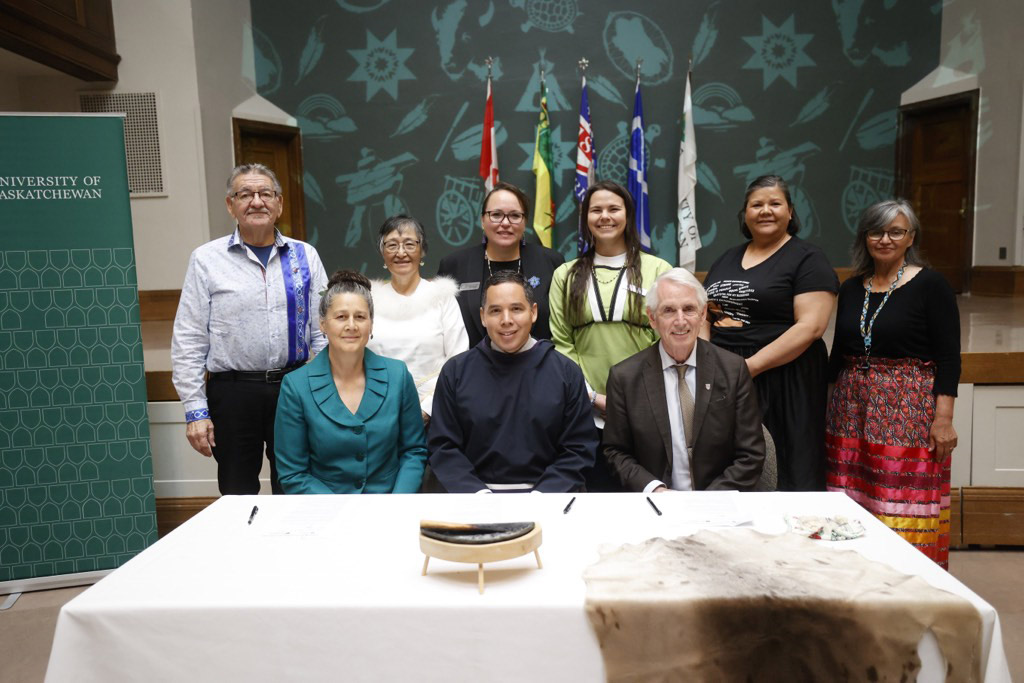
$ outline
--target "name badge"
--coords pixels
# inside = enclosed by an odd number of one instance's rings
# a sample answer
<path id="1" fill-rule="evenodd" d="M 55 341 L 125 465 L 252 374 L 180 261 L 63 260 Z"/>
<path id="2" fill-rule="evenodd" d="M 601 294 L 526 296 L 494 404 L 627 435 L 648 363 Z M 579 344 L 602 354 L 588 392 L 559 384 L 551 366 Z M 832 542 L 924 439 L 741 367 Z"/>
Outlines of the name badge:
<path id="1" fill-rule="evenodd" d="M 647 290 L 638 287 L 632 284 L 628 284 L 628 290 L 638 294 L 641 296 L 646 297 L 647 293 Z"/>
<path id="2" fill-rule="evenodd" d="M 476 290 L 480 288 L 480 282 L 466 282 L 459 285 L 459 291 Z"/>

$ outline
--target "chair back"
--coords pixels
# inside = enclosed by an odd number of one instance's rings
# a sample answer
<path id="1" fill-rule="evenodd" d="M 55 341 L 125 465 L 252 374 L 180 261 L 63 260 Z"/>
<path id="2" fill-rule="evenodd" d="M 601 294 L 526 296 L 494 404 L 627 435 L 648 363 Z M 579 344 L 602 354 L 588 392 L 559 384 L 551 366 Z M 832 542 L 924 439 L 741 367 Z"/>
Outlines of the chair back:
<path id="1" fill-rule="evenodd" d="M 758 492 L 765 491 L 775 491 L 777 487 L 777 482 L 778 478 L 776 448 L 772 437 L 766 426 L 762 425 L 763 434 L 765 442 L 765 456 L 762 473 L 760 478 L 753 490 Z"/>

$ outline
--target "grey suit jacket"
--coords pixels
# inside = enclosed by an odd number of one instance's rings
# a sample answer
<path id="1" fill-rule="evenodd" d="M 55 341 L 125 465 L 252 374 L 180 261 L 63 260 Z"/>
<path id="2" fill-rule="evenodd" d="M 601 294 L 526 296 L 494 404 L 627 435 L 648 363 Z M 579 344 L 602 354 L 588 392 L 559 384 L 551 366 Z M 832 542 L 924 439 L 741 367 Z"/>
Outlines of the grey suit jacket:
<path id="1" fill-rule="evenodd" d="M 743 358 L 698 338 L 696 353 L 695 434 L 690 473 L 696 490 L 753 490 L 761 473 L 766 452 L 756 391 Z M 659 349 L 657 343 L 611 368 L 607 388 L 606 425 L 603 437 L 603 452 L 611 467 L 629 491 L 640 491 L 655 478 L 670 485 L 672 466 L 671 432 Z"/>

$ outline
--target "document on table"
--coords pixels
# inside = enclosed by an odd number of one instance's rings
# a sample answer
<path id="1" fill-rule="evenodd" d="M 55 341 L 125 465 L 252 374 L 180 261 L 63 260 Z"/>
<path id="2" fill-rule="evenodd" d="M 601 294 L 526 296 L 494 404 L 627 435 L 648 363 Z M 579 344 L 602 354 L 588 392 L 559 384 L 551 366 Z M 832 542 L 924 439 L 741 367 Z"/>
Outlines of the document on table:
<path id="1" fill-rule="evenodd" d="M 742 505 L 737 491 L 697 491 L 661 494 L 650 497 L 663 512 L 666 521 L 704 526 L 738 526 L 750 523 L 753 521 Z"/>
<path id="2" fill-rule="evenodd" d="M 262 515 L 259 535 L 265 537 L 308 537 L 321 535 L 338 517 L 345 504 L 336 496 L 307 496 L 302 505 L 291 507 L 280 515 L 274 515 L 272 509 Z"/>

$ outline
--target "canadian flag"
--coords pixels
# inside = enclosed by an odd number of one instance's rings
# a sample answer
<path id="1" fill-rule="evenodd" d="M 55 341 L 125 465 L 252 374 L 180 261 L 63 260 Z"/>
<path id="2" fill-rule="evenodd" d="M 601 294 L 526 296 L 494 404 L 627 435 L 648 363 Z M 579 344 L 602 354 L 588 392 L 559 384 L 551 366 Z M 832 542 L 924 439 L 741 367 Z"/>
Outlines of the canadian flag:
<path id="1" fill-rule="evenodd" d="M 484 180 L 484 184 L 486 191 L 490 192 L 499 179 L 498 164 L 495 135 L 491 79 L 488 75 L 486 101 L 481 146 L 479 174 Z"/>

